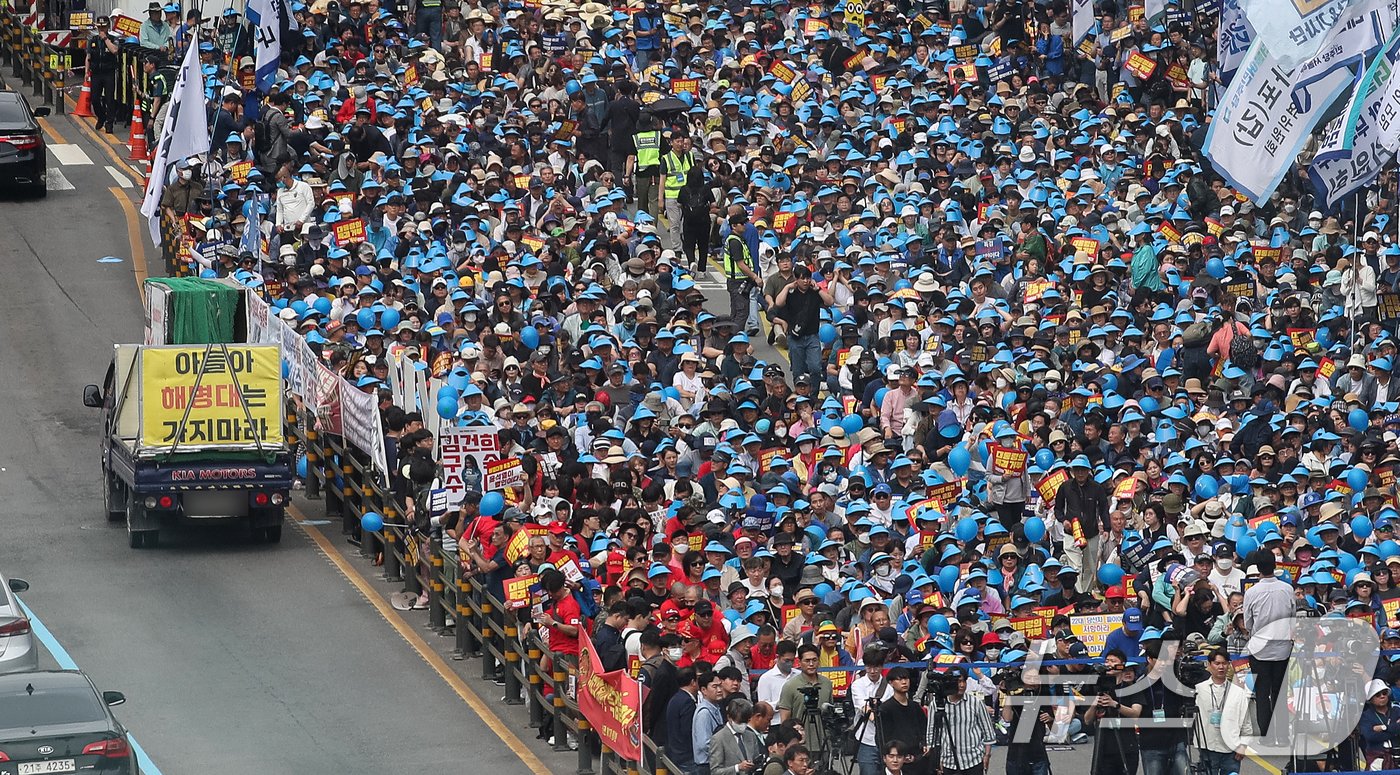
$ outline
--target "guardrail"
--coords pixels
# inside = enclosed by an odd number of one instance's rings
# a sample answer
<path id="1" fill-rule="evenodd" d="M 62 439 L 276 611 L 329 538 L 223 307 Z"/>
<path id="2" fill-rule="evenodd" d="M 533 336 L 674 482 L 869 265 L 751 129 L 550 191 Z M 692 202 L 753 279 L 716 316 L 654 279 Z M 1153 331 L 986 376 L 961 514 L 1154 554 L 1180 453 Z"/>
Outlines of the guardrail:
<path id="1" fill-rule="evenodd" d="M 72 70 L 72 52 L 67 48 L 57 48 L 44 43 L 35 30 L 24 24 L 9 5 L 0 5 L 0 55 L 10 67 L 13 75 L 58 113 L 66 112 L 64 93 L 69 75 Z"/>
<path id="2" fill-rule="evenodd" d="M 637 775 L 638 763 L 625 761 L 605 749 L 580 712 L 574 694 L 575 667 L 555 657 L 515 611 L 510 611 L 476 577 L 462 574 L 457 551 L 444 547 L 440 531 L 425 537 L 399 521 L 402 514 L 391 494 L 373 473 L 364 457 L 338 436 L 317 432 L 313 418 L 302 410 L 288 415 L 289 444 L 301 444 L 307 459 L 304 494 L 310 499 L 324 498 L 326 518 L 340 523 L 343 535 L 359 542 L 361 557 L 381 564 L 383 581 L 404 584 L 407 594 L 428 597 L 428 628 L 442 636 L 455 638 L 452 660 L 480 659 L 482 680 L 503 682 L 506 705 L 528 705 L 529 727 L 550 733 L 555 751 L 569 752 L 571 739 L 577 743 L 576 775 Z M 680 772 L 648 736 L 643 735 L 645 771 L 657 775 Z M 383 516 L 382 542 L 373 534 L 360 532 L 360 518 L 370 511 Z"/>

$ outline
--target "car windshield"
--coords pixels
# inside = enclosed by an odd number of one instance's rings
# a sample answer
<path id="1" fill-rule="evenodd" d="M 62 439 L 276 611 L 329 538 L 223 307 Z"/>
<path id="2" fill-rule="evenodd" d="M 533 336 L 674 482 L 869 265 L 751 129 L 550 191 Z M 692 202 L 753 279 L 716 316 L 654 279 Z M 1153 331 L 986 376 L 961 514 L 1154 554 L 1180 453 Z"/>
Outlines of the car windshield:
<path id="1" fill-rule="evenodd" d="M 87 723 L 101 720 L 106 716 L 95 694 L 86 686 L 72 686 L 53 688 L 35 687 L 32 695 L 22 686 L 0 691 L 0 729 L 10 729 L 22 727 L 39 728 L 54 724 Z"/>

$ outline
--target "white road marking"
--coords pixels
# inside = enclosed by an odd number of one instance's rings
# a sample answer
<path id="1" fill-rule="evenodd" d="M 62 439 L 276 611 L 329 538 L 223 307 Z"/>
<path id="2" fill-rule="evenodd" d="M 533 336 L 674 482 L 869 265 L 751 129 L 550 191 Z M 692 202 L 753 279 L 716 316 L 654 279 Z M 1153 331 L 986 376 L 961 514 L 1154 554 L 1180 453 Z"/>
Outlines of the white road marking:
<path id="1" fill-rule="evenodd" d="M 46 147 L 55 159 L 61 164 L 69 166 L 93 165 L 92 161 L 81 147 L 75 144 L 51 144 Z"/>
<path id="2" fill-rule="evenodd" d="M 128 177 L 111 165 L 106 165 L 105 168 L 111 176 L 117 183 L 119 187 L 125 188 L 129 188 L 133 187 L 133 183 Z"/>
<path id="3" fill-rule="evenodd" d="M 52 191 L 74 190 L 75 186 L 65 177 L 59 168 L 51 167 L 47 171 L 47 190 Z"/>

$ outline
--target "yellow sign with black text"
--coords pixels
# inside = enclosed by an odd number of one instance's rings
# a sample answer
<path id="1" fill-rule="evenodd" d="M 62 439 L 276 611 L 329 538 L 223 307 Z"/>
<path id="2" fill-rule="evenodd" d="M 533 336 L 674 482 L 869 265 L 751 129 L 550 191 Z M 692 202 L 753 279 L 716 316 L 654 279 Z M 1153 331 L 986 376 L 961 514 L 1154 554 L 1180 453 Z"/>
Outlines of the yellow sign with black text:
<path id="1" fill-rule="evenodd" d="M 141 351 L 141 388 L 142 445 L 146 447 L 237 448 L 276 447 L 282 443 L 281 358 L 277 345 L 213 345 L 199 346 L 147 347 Z"/>

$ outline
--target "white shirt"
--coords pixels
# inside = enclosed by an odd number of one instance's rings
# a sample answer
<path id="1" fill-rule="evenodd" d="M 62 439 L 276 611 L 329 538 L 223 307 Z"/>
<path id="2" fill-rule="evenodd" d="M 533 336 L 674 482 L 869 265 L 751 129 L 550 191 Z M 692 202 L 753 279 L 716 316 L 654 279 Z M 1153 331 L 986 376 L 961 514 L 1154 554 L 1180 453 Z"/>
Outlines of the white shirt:
<path id="1" fill-rule="evenodd" d="M 1233 752 L 1233 748 L 1226 744 L 1221 733 L 1220 724 L 1214 722 L 1216 712 L 1223 715 L 1224 705 L 1232 685 L 1228 679 L 1220 684 L 1215 684 L 1213 680 L 1209 679 L 1195 686 L 1195 701 L 1197 709 L 1197 717 L 1201 722 L 1198 726 L 1199 733 L 1194 740 L 1195 746 L 1219 753 Z"/>
<path id="2" fill-rule="evenodd" d="M 766 702 L 773 708 L 777 708 L 782 689 L 787 680 L 793 675 L 794 671 L 790 667 L 788 673 L 782 673 L 777 664 L 761 675 L 758 681 L 755 694 L 756 702 Z"/>
<path id="3" fill-rule="evenodd" d="M 856 725 L 861 726 L 860 719 L 868 700 L 874 697 L 879 681 L 872 681 L 863 671 L 851 684 L 849 695 L 857 712 Z M 860 744 L 872 746 L 876 745 L 876 723 L 868 722 L 863 725 L 859 739 Z M 879 699 L 881 703 L 893 696 L 893 689 L 886 683 L 884 692 Z"/>
<path id="4" fill-rule="evenodd" d="M 298 179 L 293 179 L 292 183 L 285 189 L 280 190 L 277 195 L 276 206 L 277 226 L 288 227 L 305 221 L 311 216 L 315 204 L 312 189 L 307 183 Z"/>
<path id="5" fill-rule="evenodd" d="M 1228 573 L 1221 573 L 1219 566 L 1215 565 L 1207 578 L 1220 595 L 1227 599 L 1230 593 L 1242 591 L 1242 585 L 1245 577 L 1243 572 L 1237 567 L 1232 567 Z"/>

